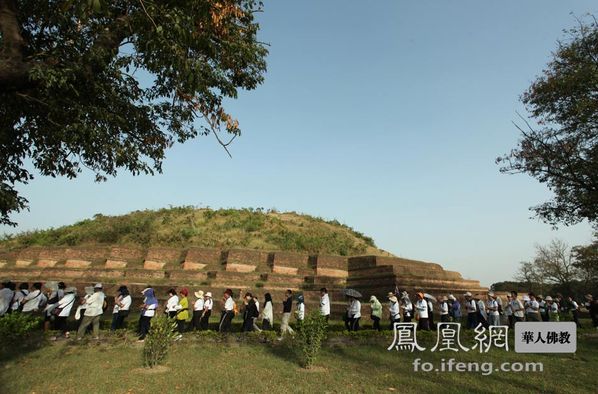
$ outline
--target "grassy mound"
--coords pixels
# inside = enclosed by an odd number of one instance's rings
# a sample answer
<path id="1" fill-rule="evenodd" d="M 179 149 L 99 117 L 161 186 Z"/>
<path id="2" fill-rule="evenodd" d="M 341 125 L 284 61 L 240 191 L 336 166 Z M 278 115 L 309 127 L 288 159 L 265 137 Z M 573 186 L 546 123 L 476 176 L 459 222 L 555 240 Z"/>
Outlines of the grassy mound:
<path id="1" fill-rule="evenodd" d="M 274 210 L 264 211 L 260 209 L 218 209 L 186 207 L 175 207 L 167 209 L 137 211 L 121 216 L 105 216 L 98 213 L 92 218 L 71 225 L 53 229 L 31 231 L 12 236 L 5 236 L 0 243 L 0 248 L 20 248 L 30 246 L 87 246 L 113 244 L 143 246 L 191 247 L 189 246 L 229 248 L 235 247 L 265 250 L 281 250 L 324 254 L 343 255 L 371 254 L 378 255 L 390 255 L 385 251 L 378 249 L 372 239 L 335 220 L 329 221 L 319 218 L 293 212 L 280 213 Z"/>

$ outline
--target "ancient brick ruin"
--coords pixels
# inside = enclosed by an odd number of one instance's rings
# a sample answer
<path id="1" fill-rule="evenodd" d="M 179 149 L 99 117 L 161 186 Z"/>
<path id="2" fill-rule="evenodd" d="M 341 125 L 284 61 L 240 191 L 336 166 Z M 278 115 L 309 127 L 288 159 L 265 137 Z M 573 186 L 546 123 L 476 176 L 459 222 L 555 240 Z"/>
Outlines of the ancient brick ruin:
<path id="1" fill-rule="evenodd" d="M 227 250 L 200 248 L 177 249 L 169 248 L 140 248 L 115 246 L 85 248 L 32 247 L 16 251 L 0 251 L 0 280 L 33 281 L 61 280 L 80 289 L 96 282 L 103 282 L 107 295 L 111 295 L 119 285 L 126 284 L 136 297 L 147 284 L 155 288 L 159 297 L 164 299 L 168 288 L 187 286 L 191 292 L 200 289 L 213 292 L 215 300 L 219 300 L 224 290 L 230 288 L 237 292 L 251 291 L 262 299 L 265 291 L 272 294 L 277 312 L 286 288 L 304 294 L 308 310 L 318 306 L 320 287 L 328 287 L 331 296 L 333 313 L 341 314 L 345 307 L 342 290 L 347 287 L 354 288 L 362 292 L 367 299 L 373 294 L 381 299 L 398 284 L 399 288 L 412 292 L 422 290 L 434 295 L 486 291 L 478 281 L 463 279 L 459 273 L 445 270 L 437 264 L 391 257 L 363 256 L 350 257 L 315 255 L 287 252 L 268 252 L 256 250 L 233 249 Z"/>

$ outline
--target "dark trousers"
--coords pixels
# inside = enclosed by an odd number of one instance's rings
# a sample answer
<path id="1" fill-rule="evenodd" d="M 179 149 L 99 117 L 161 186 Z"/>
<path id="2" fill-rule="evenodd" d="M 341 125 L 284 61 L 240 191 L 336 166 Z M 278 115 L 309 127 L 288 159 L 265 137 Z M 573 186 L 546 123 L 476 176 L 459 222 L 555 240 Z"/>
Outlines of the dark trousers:
<path id="1" fill-rule="evenodd" d="M 118 313 L 113 313 L 112 316 L 111 327 L 111 331 L 113 331 L 117 329 L 118 321 Z"/>
<path id="2" fill-rule="evenodd" d="M 578 328 L 582 326 L 581 325 L 579 321 L 579 311 L 577 310 L 572 310 L 572 314 L 573 320 Z"/>
<path id="3" fill-rule="evenodd" d="M 390 329 L 393 330 L 394 330 L 394 323 L 399 323 L 400 321 L 400 316 L 396 316 L 398 317 L 394 319 L 391 318 L 390 323 Z"/>
<path id="4" fill-rule="evenodd" d="M 508 324 L 510 328 L 513 328 L 514 326 L 515 320 L 513 315 L 508 315 Z"/>
<path id="5" fill-rule="evenodd" d="M 381 330 L 380 325 L 380 317 L 379 317 L 372 315 L 370 316 L 373 322 L 373 329 L 376 330 L 380 331 Z"/>
<path id="6" fill-rule="evenodd" d="M 412 316 L 408 315 L 410 316 L 405 316 L 404 314 L 403 321 L 406 322 L 411 322 L 412 320 Z"/>
<path id="7" fill-rule="evenodd" d="M 221 316 L 219 327 L 219 331 L 222 332 L 230 332 L 231 330 L 231 323 L 233 316 L 233 312 L 231 311 L 222 311 Z"/>
<path id="8" fill-rule="evenodd" d="M 247 318 L 245 318 L 243 322 L 242 329 L 241 331 L 244 332 L 249 332 L 254 331 L 253 324 L 253 318 L 251 317 Z"/>
<path id="9" fill-rule="evenodd" d="M 477 317 L 477 312 L 472 312 L 467 314 L 467 328 L 470 329 L 474 329 L 476 328 L 478 323 Z"/>
<path id="10" fill-rule="evenodd" d="M 194 330 L 200 330 L 201 328 L 201 318 L 204 311 L 202 310 L 195 310 L 193 313 L 193 315 L 192 326 Z"/>
<path id="11" fill-rule="evenodd" d="M 349 331 L 358 331 L 360 328 L 359 323 L 360 317 L 355 318 L 353 317 L 349 319 L 351 322 Z"/>
<path id="12" fill-rule="evenodd" d="M 116 329 L 121 329 L 125 328 L 125 320 L 129 313 L 129 311 L 127 310 L 122 310 L 117 313 Z"/>
<path id="13" fill-rule="evenodd" d="M 200 321 L 200 329 L 203 330 L 208 330 L 209 326 L 209 319 L 211 315 L 211 310 L 208 310 L 203 313 L 203 315 Z"/>
<path id="14" fill-rule="evenodd" d="M 177 330 L 180 334 L 181 333 L 185 332 L 186 328 L 186 322 L 185 320 L 177 319 L 176 324 L 177 322 Z"/>
<path id="15" fill-rule="evenodd" d="M 271 322 L 267 319 L 263 319 L 262 324 L 262 330 L 271 330 L 272 328 Z"/>
<path id="16" fill-rule="evenodd" d="M 430 330 L 428 318 L 422 318 L 420 317 L 418 321 L 418 325 L 417 329 L 420 330 Z"/>
<path id="17" fill-rule="evenodd" d="M 145 316 L 141 316 L 139 322 L 139 339 L 143 340 L 149 332 L 151 324 L 151 317 Z"/>
<path id="18" fill-rule="evenodd" d="M 60 331 L 64 334 L 68 331 L 67 328 L 67 317 L 65 316 L 56 316 L 54 324 L 55 325 L 55 329 Z"/>
<path id="19" fill-rule="evenodd" d="M 442 322 L 450 322 L 450 319 L 448 314 L 442 314 L 444 315 L 440 315 L 441 321 Z"/>

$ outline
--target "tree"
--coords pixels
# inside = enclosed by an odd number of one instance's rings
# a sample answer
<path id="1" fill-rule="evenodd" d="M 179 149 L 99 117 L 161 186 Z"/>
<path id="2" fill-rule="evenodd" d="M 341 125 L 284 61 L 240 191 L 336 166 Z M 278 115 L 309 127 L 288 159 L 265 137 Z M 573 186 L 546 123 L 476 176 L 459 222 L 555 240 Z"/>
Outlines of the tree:
<path id="1" fill-rule="evenodd" d="M 44 176 L 75 178 L 84 167 L 92 170 L 99 182 L 117 174 L 118 170 L 125 169 L 135 174 L 160 172 L 166 150 L 176 142 L 182 143 L 199 135 L 213 134 L 225 149 L 240 132 L 239 123 L 223 109 L 223 98 L 237 98 L 238 89 L 254 90 L 263 80 L 267 48 L 256 38 L 259 27 L 254 15 L 262 10 L 262 3 L 254 0 L 61 0 L 49 1 L 27 0 L 0 0 L 0 158 L 0 224 L 13 224 L 8 216 L 27 207 L 27 200 L 17 192 L 16 187 L 34 178 L 29 163 Z M 194 121 L 203 117 L 203 123 L 198 126 Z M 232 137 L 225 142 L 223 134 Z"/>
<path id="2" fill-rule="evenodd" d="M 573 264 L 578 271 L 580 280 L 584 282 L 585 288 L 589 291 L 598 288 L 598 233 L 595 234 L 596 239 L 591 244 L 583 246 L 577 246 L 572 249 L 572 252 L 575 260 Z"/>
<path id="3" fill-rule="evenodd" d="M 555 194 L 551 200 L 531 208 L 542 220 L 555 226 L 560 223 L 568 225 L 586 220 L 598 227 L 598 22 L 593 18 L 589 24 L 579 20 L 579 26 L 568 30 L 568 39 L 559 43 L 552 60 L 543 72 L 522 96 L 521 100 L 537 124 L 536 130 L 524 118 L 525 128 L 516 124 L 522 135 L 517 147 L 509 153 L 497 159 L 503 173 L 526 173 L 546 185 Z"/>
<path id="4" fill-rule="evenodd" d="M 572 289 L 572 285 L 578 277 L 578 272 L 574 264 L 575 260 L 573 254 L 565 242 L 558 240 L 553 240 L 550 244 L 545 246 L 541 245 L 536 245 L 536 255 L 533 262 L 536 271 L 540 282 L 556 286 L 559 290 L 569 293 Z"/>
<path id="5" fill-rule="evenodd" d="M 536 266 L 530 262 L 520 262 L 519 268 L 515 275 L 515 280 L 521 283 L 525 284 L 527 291 L 540 291 L 544 286 Z"/>

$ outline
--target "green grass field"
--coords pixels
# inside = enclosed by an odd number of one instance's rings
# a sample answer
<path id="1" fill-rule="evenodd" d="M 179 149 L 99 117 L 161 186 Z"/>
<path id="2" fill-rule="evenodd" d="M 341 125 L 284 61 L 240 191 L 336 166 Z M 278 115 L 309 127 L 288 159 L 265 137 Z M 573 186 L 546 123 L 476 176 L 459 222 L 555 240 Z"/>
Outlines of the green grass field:
<path id="1" fill-rule="evenodd" d="M 361 331 L 357 333 L 331 332 L 314 367 L 310 369 L 302 368 L 290 339 L 279 342 L 271 336 L 234 334 L 224 337 L 212 332 L 187 334 L 173 346 L 164 366 L 152 370 L 142 368 L 142 344 L 136 343 L 134 333 L 129 331 L 113 334 L 103 331 L 101 341 L 45 341 L 35 349 L 19 354 L 3 354 L 0 368 L 0 393 L 106 393 L 235 392 L 242 393 L 339 392 L 459 393 L 464 392 L 489 393 L 595 393 L 598 389 L 596 374 L 598 363 L 598 331 L 586 327 L 578 332 L 578 350 L 576 354 L 518 354 L 512 350 L 493 349 L 483 355 L 476 352 L 429 352 L 436 339 L 435 332 L 418 333 L 418 340 L 428 350 L 411 353 L 386 350 L 392 340 L 392 332 Z M 413 372 L 413 362 L 416 358 L 438 365 L 442 359 L 453 358 L 457 361 L 499 364 L 505 362 L 543 362 L 543 372 L 498 372 L 485 376 L 480 372 Z M 472 333 L 461 333 L 461 340 L 467 347 L 473 344 Z"/>

